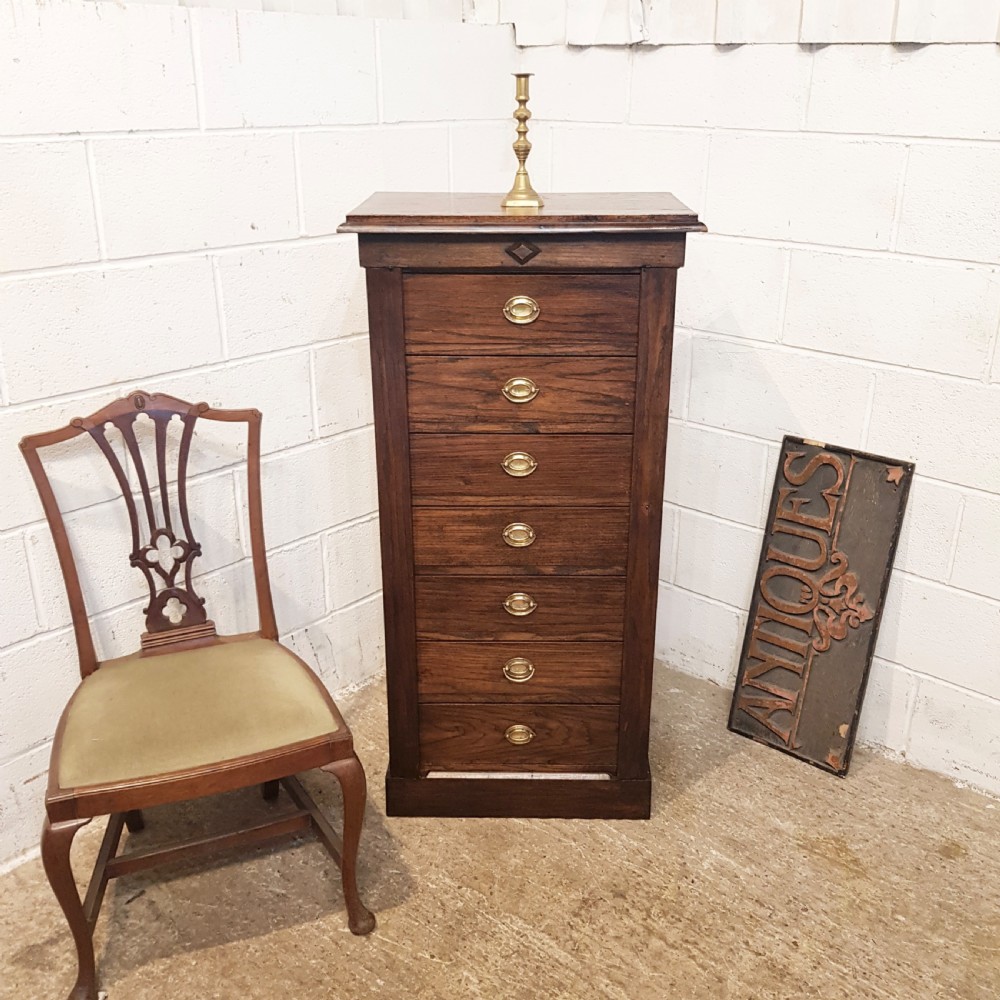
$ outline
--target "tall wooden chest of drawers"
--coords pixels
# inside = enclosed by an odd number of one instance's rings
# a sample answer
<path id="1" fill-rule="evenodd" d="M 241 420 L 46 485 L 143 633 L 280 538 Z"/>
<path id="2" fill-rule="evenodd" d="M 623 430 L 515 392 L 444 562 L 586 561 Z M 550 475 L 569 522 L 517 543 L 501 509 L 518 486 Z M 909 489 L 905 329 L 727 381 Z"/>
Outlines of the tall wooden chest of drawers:
<path id="1" fill-rule="evenodd" d="M 382 549 L 390 748 L 386 808 L 393 815 L 647 817 L 650 809 L 649 716 L 676 275 L 684 259 L 686 232 L 705 230 L 692 211 L 665 194 L 548 195 L 544 209 L 524 215 L 503 212 L 497 195 L 378 194 L 351 213 L 340 231 L 358 233 L 361 264 L 367 269 Z"/>

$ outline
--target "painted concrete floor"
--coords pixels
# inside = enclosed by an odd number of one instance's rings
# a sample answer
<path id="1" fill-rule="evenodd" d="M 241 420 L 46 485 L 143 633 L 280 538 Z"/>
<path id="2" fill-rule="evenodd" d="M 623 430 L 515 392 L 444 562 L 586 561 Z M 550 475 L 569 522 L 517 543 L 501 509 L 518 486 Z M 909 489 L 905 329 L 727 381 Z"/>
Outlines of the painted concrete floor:
<path id="1" fill-rule="evenodd" d="M 385 766 L 384 687 L 368 688 L 343 703 L 370 780 L 368 818 L 359 875 L 366 901 L 378 913 L 379 927 L 368 939 L 353 938 L 347 930 L 336 872 L 321 848 L 309 839 L 218 864 L 202 863 L 112 882 L 98 928 L 100 976 L 111 1000 L 242 998 L 435 998 L 760 1000 L 889 998 L 995 1000 L 1000 994 L 1000 804 L 933 776 L 861 751 L 846 782 L 725 732 L 726 691 L 662 670 L 653 706 L 654 817 L 647 822 L 386 819 L 381 786 Z M 0 878 L 0 996 L 28 1000 L 65 997 L 73 977 L 71 942 L 37 860 Z M 254 792 L 148 812 L 144 841 L 186 835 L 265 807 Z M 79 836 L 78 867 L 86 872 L 95 856 L 103 824 L 94 823 Z M 334 812 L 340 811 L 332 782 L 321 776 L 308 782 Z"/>

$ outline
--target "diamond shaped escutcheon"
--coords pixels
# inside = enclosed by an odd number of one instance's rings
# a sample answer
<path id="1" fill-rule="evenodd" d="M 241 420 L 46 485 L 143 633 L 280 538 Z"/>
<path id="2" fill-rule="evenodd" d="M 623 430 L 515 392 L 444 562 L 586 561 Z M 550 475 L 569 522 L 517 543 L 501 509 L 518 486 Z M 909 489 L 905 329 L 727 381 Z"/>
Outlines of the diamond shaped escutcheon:
<path id="1" fill-rule="evenodd" d="M 541 252 L 540 248 L 532 243 L 522 241 L 511 245 L 504 250 L 513 260 L 524 266 Z"/>

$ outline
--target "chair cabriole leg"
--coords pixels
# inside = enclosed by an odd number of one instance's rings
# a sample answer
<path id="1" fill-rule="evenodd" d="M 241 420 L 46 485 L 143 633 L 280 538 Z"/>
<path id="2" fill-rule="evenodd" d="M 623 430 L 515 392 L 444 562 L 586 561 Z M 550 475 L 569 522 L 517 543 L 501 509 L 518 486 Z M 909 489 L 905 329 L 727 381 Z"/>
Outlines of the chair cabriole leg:
<path id="1" fill-rule="evenodd" d="M 96 971 L 91 928 L 85 916 L 83 906 L 75 883 L 70 860 L 70 852 L 73 839 L 78 830 L 90 822 L 90 818 L 76 819 L 52 824 L 47 817 L 42 830 L 41 851 L 44 869 L 50 884 L 68 922 L 76 945 L 78 964 L 78 975 L 74 986 L 69 995 L 69 1000 L 97 1000 Z"/>
<path id="2" fill-rule="evenodd" d="M 344 806 L 343 854 L 341 866 L 343 890 L 348 911 L 349 928 L 353 934 L 362 935 L 372 932 L 376 924 L 375 916 L 363 905 L 358 892 L 356 877 L 356 863 L 366 804 L 366 778 L 364 770 L 356 754 L 349 758 L 331 763 L 323 768 L 334 775 L 341 786 Z"/>

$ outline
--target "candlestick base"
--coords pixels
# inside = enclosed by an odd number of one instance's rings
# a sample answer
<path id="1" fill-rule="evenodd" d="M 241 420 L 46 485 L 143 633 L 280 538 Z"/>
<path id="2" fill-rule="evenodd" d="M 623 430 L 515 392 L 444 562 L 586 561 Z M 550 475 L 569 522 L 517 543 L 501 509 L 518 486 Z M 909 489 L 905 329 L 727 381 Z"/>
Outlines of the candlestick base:
<path id="1" fill-rule="evenodd" d="M 536 192 L 531 184 L 528 174 L 519 170 L 515 177 L 513 186 L 501 203 L 501 207 L 505 209 L 538 209 L 544 206 L 544 202 L 540 195 Z"/>

